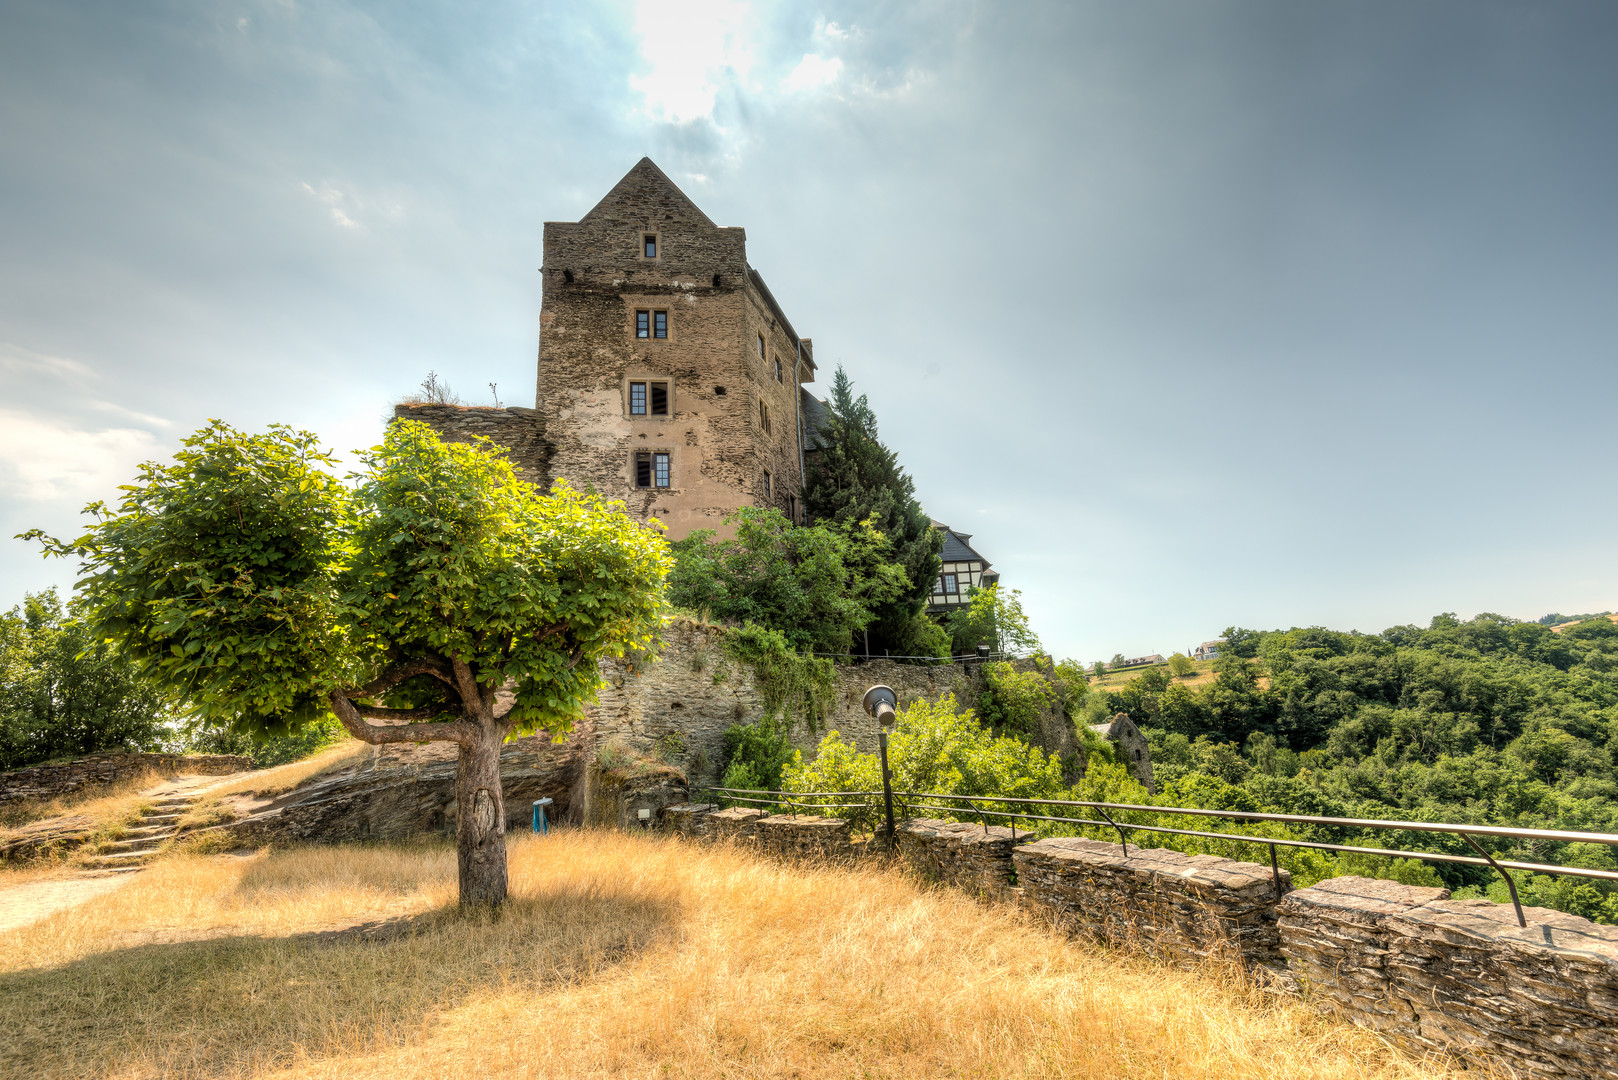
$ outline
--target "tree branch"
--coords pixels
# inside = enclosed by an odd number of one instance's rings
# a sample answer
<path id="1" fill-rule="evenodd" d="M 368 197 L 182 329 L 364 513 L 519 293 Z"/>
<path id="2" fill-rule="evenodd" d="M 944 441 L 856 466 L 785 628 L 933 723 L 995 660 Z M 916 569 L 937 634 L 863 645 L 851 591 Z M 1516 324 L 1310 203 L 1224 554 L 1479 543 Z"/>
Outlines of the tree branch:
<path id="1" fill-rule="evenodd" d="M 359 704 L 355 704 L 354 708 L 358 715 L 369 720 L 407 722 L 432 719 L 454 709 L 454 706 L 441 703 L 408 709 L 397 709 Z"/>
<path id="2" fill-rule="evenodd" d="M 364 686 L 342 692 L 349 698 L 362 698 L 373 697 L 417 675 L 430 674 L 456 689 L 449 667 L 440 657 L 419 657 L 397 664 Z"/>
<path id="3" fill-rule="evenodd" d="M 376 725 L 368 723 L 344 691 L 334 689 L 329 696 L 333 709 L 339 720 L 351 736 L 373 745 L 406 742 L 447 741 L 463 744 L 469 743 L 475 735 L 474 727 L 463 720 L 450 723 L 409 723 L 390 725 Z"/>

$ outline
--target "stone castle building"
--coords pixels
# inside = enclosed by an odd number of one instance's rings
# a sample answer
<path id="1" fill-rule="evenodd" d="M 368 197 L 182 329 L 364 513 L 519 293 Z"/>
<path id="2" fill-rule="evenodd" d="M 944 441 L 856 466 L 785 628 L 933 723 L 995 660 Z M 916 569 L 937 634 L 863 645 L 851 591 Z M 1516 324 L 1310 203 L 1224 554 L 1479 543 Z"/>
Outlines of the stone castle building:
<path id="1" fill-rule="evenodd" d="M 648 158 L 643 158 L 580 221 L 545 223 L 536 403 L 533 409 L 404 404 L 394 414 L 428 422 L 446 439 L 485 435 L 506 449 L 525 478 L 545 488 L 557 477 L 624 502 L 633 516 L 665 523 L 671 540 L 701 528 L 718 528 L 724 515 L 742 506 L 774 506 L 800 522 L 804 456 L 811 435 L 809 410 L 822 407 L 801 385 L 815 381 L 812 341 L 799 336 L 762 278 L 747 262 L 745 229 L 717 226 Z"/>

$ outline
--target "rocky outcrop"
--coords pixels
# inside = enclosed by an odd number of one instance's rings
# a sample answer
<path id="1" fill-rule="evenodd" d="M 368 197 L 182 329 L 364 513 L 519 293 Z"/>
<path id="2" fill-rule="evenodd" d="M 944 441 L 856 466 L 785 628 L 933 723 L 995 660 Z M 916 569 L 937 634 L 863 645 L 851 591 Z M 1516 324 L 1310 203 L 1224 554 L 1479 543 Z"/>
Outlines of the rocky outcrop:
<path id="1" fill-rule="evenodd" d="M 1052 911 L 1070 931 L 1111 945 L 1132 948 L 1171 961 L 1236 960 L 1249 970 L 1264 968 L 1282 975 L 1285 970 L 1275 909 L 1280 897 L 1270 868 L 1210 855 L 1189 855 L 1173 850 L 1129 848 L 1127 854 L 1119 844 L 1080 838 L 1052 838 L 1017 847 L 1012 854 L 1017 877 L 1027 899 Z M 1281 893 L 1290 887 L 1290 873 L 1280 870 Z"/>
<path id="2" fill-rule="evenodd" d="M 192 755 L 130 752 L 100 754 L 65 763 L 40 766 L 0 773 L 0 804 L 21 800 L 48 801 L 65 795 L 87 793 L 95 788 L 149 773 L 168 775 L 224 775 L 253 769 L 252 760 L 238 755 Z"/>
<path id="3" fill-rule="evenodd" d="M 1541 908 L 1525 908 L 1529 927 L 1518 927 L 1512 907 L 1483 900 L 1454 900 L 1446 890 L 1350 876 L 1331 879 L 1289 894 L 1278 909 L 1282 952 L 1311 1002 L 1417 1052 L 1434 1051 L 1498 1063 L 1535 1076 L 1618 1078 L 1618 929 L 1574 916 Z"/>

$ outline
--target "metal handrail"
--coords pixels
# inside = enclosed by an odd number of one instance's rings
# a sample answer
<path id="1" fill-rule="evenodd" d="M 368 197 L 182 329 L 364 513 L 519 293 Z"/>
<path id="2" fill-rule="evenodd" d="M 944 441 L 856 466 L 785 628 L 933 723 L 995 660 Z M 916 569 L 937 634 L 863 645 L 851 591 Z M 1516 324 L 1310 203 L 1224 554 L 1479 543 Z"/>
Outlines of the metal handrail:
<path id="1" fill-rule="evenodd" d="M 1484 826 L 1470 824 L 1346 818 L 1006 796 L 981 796 L 895 791 L 892 796 L 905 801 L 906 809 L 975 814 L 986 829 L 988 816 L 1008 819 L 1015 839 L 1015 820 L 1040 821 L 1114 829 L 1128 855 L 1126 829 L 1269 846 L 1273 878 L 1279 895 L 1281 884 L 1275 849 L 1279 846 L 1491 867 L 1504 877 L 1520 927 L 1527 925 L 1511 870 L 1618 882 L 1618 871 L 1603 870 L 1496 859 L 1473 839 L 1481 836 L 1556 843 L 1598 843 L 1618 848 L 1618 835 L 1575 831 Z M 1116 820 L 1108 811 L 1121 811 L 1202 816 L 1241 822 L 1274 822 L 1343 828 L 1441 833 L 1459 836 L 1482 857 L 1367 847 L 1297 839 L 1192 830 Z M 846 804 L 810 804 L 811 810 L 871 809 L 882 792 L 790 792 L 703 786 L 698 791 L 722 793 L 732 802 L 786 802 L 815 798 L 867 798 L 874 801 Z M 979 804 L 1023 805 L 1031 808 L 1072 807 L 1096 810 L 1105 820 L 991 809 Z M 963 806 L 943 806 L 910 800 L 939 800 L 968 804 Z M 767 800 L 748 796 L 775 796 Z"/>

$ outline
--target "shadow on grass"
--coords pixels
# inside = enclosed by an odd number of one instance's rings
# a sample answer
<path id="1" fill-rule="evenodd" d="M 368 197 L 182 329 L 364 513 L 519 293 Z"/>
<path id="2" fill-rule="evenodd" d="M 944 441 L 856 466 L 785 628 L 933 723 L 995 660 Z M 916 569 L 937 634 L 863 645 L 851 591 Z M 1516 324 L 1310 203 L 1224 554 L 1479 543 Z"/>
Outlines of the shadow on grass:
<path id="1" fill-rule="evenodd" d="M 301 1054 L 314 1058 L 371 1051 L 419 1038 L 440 1013 L 495 993 L 537 996 L 597 977 L 676 931 L 681 910 L 677 901 L 598 886 L 557 888 L 512 901 L 498 913 L 463 913 L 452 907 L 340 929 L 279 937 L 235 936 L 196 942 L 135 946 L 52 968 L 0 975 L 0 1076 L 235 1076 L 292 1064 Z"/>

